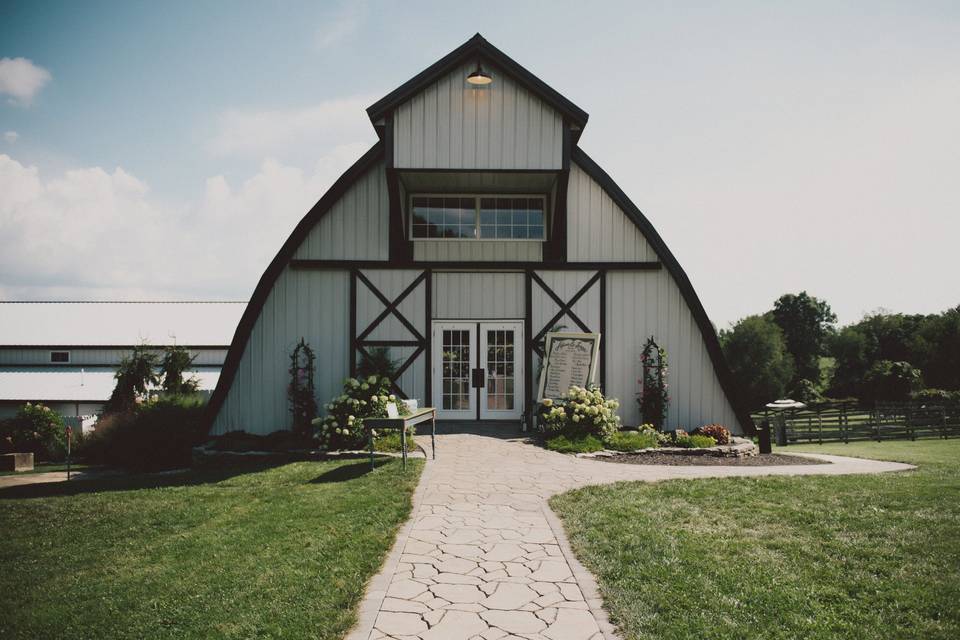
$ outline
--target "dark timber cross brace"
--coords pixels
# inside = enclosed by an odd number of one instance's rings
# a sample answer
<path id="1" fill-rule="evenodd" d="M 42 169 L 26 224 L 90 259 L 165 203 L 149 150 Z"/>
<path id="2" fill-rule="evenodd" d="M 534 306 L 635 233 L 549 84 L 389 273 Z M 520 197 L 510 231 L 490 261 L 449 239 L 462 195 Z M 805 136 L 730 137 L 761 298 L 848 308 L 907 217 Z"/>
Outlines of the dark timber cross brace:
<path id="1" fill-rule="evenodd" d="M 430 273 L 426 270 L 420 273 L 395 299 L 391 300 L 378 289 L 360 269 L 350 269 L 350 326 L 352 347 L 350 357 L 351 376 L 357 376 L 356 353 L 369 357 L 366 347 L 415 347 L 413 353 L 405 359 L 395 373 L 396 380 L 391 380 L 391 387 L 396 395 L 407 400 L 407 395 L 397 382 L 402 375 L 416 360 L 422 353 L 429 353 L 430 342 L 429 337 Z M 356 331 L 357 283 L 359 281 L 385 306 L 382 312 L 357 336 Z M 399 305 L 422 284 L 426 286 L 427 311 L 425 315 L 428 325 L 423 334 L 400 312 Z M 391 315 L 395 316 L 400 322 L 413 336 L 414 340 L 372 340 L 366 339 Z M 425 366 L 427 384 L 429 385 L 429 361 Z"/>

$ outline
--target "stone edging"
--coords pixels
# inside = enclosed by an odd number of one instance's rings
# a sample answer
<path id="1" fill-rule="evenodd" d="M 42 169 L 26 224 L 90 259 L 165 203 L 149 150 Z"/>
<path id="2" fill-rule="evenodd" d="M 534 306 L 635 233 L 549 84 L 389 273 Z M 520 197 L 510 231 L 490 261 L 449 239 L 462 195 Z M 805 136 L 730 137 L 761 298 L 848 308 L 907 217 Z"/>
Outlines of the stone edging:
<path id="1" fill-rule="evenodd" d="M 616 631 L 616 627 L 610 622 L 608 614 L 604 608 L 598 585 L 592 573 L 582 565 L 575 555 L 570 545 L 561 521 L 558 517 L 550 508 L 548 502 L 543 507 L 542 511 L 556 539 L 562 554 L 568 564 L 590 612 L 593 616 L 605 640 L 621 640 Z"/>
<path id="2" fill-rule="evenodd" d="M 607 449 L 591 453 L 579 453 L 575 454 L 577 458 L 606 458 L 624 455 L 667 454 L 685 456 L 710 456 L 732 458 L 740 458 L 753 457 L 759 455 L 759 448 L 749 439 L 733 437 L 731 444 L 702 448 L 664 447 L 656 447 L 646 448 L 630 451 L 619 451 Z"/>
<path id="3" fill-rule="evenodd" d="M 398 530 L 392 547 L 384 560 L 379 572 L 365 586 L 364 596 L 358 607 L 357 621 L 344 640 L 369 640 L 388 589 L 396 570 L 414 525 L 418 520 L 424 494 L 433 466 L 428 462 L 424 467 L 418 484 L 413 494 L 410 514 L 406 521 Z"/>

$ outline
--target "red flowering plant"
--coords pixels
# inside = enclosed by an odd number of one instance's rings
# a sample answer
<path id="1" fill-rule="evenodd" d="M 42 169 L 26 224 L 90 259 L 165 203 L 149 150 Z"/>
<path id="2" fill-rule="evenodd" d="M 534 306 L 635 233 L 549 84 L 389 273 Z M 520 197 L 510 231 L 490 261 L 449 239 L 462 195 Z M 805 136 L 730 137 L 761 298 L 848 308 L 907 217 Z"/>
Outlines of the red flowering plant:
<path id="1" fill-rule="evenodd" d="M 717 444 L 724 445 L 730 443 L 731 433 L 727 428 L 719 424 L 711 424 L 700 427 L 694 431 L 694 435 L 698 435 L 709 436 L 715 439 Z"/>

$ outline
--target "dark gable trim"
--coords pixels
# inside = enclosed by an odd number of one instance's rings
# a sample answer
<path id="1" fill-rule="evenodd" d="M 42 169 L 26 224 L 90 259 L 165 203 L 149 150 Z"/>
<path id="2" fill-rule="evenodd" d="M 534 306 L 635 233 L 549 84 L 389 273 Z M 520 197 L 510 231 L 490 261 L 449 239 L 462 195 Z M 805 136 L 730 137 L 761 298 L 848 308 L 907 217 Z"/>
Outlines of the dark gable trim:
<path id="1" fill-rule="evenodd" d="M 511 58 L 491 44 L 478 33 L 469 40 L 369 107 L 366 112 L 374 126 L 398 106 L 466 61 L 480 60 L 488 62 L 500 68 L 516 81 L 563 115 L 565 119 L 579 128 L 574 135 L 578 136 L 588 120 L 588 114 Z"/>
<path id="2" fill-rule="evenodd" d="M 343 173 L 340 177 L 300 221 L 271 262 L 261 277 L 236 329 L 216 387 L 207 406 L 205 417 L 209 429 L 219 412 L 231 387 L 251 333 L 271 290 L 276 280 L 290 261 L 293 254 L 320 219 L 344 194 L 357 181 L 378 161 L 384 158 L 383 142 L 377 142 L 362 157 Z"/>
<path id="3" fill-rule="evenodd" d="M 756 428 L 750 415 L 736 397 L 732 374 L 724 358 L 716 332 L 686 273 L 653 226 L 639 209 L 605 171 L 601 168 L 581 149 L 575 146 L 572 150 L 572 160 L 603 188 L 611 198 L 637 226 L 653 248 L 662 263 L 675 280 L 701 332 L 716 375 L 741 425 L 747 433 L 756 433 Z"/>

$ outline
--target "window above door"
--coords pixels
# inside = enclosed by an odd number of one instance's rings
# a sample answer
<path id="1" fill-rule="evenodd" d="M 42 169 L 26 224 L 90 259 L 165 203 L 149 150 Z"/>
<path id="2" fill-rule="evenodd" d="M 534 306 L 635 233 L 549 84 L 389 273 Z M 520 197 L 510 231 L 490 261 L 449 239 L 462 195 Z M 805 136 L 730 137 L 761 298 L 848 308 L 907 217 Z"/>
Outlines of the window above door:
<path id="1" fill-rule="evenodd" d="M 409 202 L 411 240 L 513 240 L 542 242 L 546 240 L 546 198 L 542 195 L 440 194 L 413 194 Z"/>

